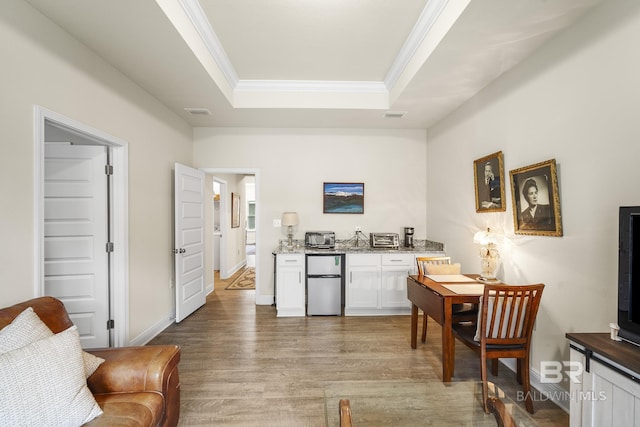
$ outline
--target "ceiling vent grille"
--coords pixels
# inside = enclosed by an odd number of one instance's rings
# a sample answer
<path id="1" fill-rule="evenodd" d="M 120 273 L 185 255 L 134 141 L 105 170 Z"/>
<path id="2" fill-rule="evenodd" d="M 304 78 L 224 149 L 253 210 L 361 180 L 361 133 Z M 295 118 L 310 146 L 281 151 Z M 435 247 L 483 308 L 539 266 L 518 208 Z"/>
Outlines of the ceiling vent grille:
<path id="1" fill-rule="evenodd" d="M 211 112 L 206 108 L 184 108 L 184 110 L 193 115 L 211 115 Z"/>
<path id="2" fill-rule="evenodd" d="M 387 118 L 400 118 L 404 117 L 407 113 L 407 111 L 387 111 L 384 113 L 384 117 Z"/>

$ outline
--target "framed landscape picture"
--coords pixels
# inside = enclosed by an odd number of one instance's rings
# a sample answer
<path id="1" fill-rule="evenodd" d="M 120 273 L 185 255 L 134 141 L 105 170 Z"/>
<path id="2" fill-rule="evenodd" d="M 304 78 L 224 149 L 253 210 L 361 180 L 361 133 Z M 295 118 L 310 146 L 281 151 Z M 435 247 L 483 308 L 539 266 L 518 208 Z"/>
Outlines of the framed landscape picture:
<path id="1" fill-rule="evenodd" d="M 512 190 L 515 234 L 550 236 L 562 237 L 562 226 L 560 208 L 559 188 L 557 178 L 557 172 L 555 159 L 546 161 L 510 171 Z"/>
<path id="2" fill-rule="evenodd" d="M 480 213 L 487 212 L 506 211 L 505 190 L 505 184 L 503 162 L 503 153 L 500 151 L 481 158 L 474 161 L 474 173 L 476 212 Z"/>
<path id="3" fill-rule="evenodd" d="M 326 182 L 323 185 L 323 213 L 364 214 L 364 183 L 348 183 Z"/>

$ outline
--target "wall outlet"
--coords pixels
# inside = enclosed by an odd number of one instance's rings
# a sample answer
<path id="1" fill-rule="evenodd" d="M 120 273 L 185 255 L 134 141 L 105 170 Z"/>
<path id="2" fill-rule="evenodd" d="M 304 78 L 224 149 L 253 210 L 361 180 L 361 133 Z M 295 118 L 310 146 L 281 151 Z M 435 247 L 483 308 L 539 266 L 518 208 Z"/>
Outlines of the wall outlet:
<path id="1" fill-rule="evenodd" d="M 360 226 L 356 226 L 355 229 L 356 232 L 360 232 L 361 231 L 361 227 Z"/>
<path id="2" fill-rule="evenodd" d="M 274 219 L 273 222 L 273 227 L 276 228 L 280 228 L 281 226 L 281 219 Z"/>

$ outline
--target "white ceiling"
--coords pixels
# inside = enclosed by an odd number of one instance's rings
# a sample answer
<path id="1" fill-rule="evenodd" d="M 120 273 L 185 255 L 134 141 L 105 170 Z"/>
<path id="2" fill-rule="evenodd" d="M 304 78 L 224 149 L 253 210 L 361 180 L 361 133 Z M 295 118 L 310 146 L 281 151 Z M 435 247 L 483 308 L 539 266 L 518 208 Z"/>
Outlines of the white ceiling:
<path id="1" fill-rule="evenodd" d="M 497 77 L 515 65 L 560 31 L 572 24 L 600 0 L 135 0 L 25 0 L 146 90 L 193 126 L 266 127 L 427 128 L 454 110 Z M 184 108 L 206 108 L 211 115 L 192 115 Z M 407 111 L 403 118 L 384 118 L 385 111 Z"/>

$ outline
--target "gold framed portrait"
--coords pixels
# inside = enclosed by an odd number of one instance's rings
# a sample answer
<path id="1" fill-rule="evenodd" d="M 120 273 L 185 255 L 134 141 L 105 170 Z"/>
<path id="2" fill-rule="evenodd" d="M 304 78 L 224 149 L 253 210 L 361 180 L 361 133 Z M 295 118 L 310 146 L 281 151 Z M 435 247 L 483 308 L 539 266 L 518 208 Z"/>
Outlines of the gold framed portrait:
<path id="1" fill-rule="evenodd" d="M 474 173 L 476 212 L 480 213 L 489 212 L 506 211 L 504 171 L 503 162 L 503 153 L 500 151 L 478 159 L 474 161 Z"/>
<path id="2" fill-rule="evenodd" d="M 510 171 L 510 178 L 512 189 L 514 224 L 515 234 L 549 236 L 559 237 L 563 235 L 562 226 L 558 180 L 556 163 L 555 158 L 544 162 L 534 164 Z"/>

